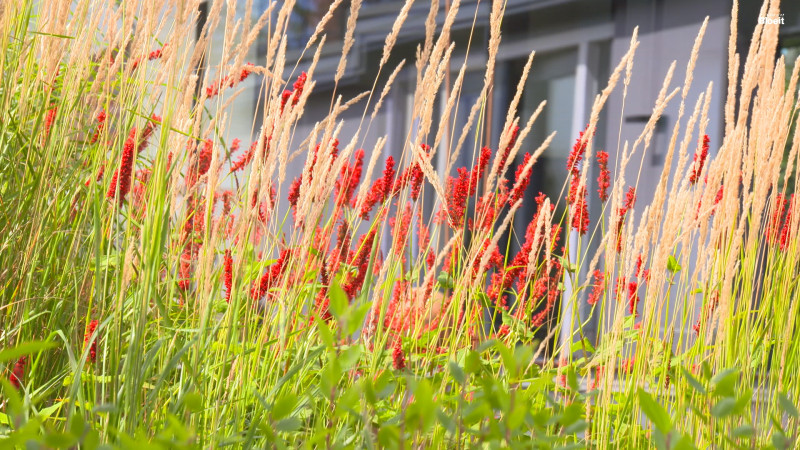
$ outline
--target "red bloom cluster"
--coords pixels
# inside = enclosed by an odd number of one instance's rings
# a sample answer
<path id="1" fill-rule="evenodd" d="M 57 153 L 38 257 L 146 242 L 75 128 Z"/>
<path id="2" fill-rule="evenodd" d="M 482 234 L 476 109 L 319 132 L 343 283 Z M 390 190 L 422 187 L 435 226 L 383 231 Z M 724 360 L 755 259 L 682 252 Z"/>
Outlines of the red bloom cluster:
<path id="1" fill-rule="evenodd" d="M 21 356 L 16 362 L 9 377 L 9 381 L 12 386 L 16 389 L 20 389 L 22 385 L 25 372 L 28 362 L 27 356 Z"/>
<path id="2" fill-rule="evenodd" d="M 392 195 L 396 195 L 398 193 L 404 188 L 410 185 L 411 187 L 411 196 L 412 200 L 416 201 L 421 193 L 422 183 L 424 179 L 424 174 L 419 163 L 415 163 L 405 169 L 395 181 L 391 191 Z M 430 147 L 426 144 L 421 144 L 421 148 L 425 153 L 429 153 Z"/>
<path id="3" fill-rule="evenodd" d="M 570 175 L 570 185 L 567 197 L 567 201 L 570 206 L 571 218 L 571 227 L 582 235 L 588 231 L 589 222 L 588 205 L 586 197 L 586 190 L 585 186 L 581 186 L 580 167 L 581 162 L 585 154 L 588 142 L 581 142 L 586 131 L 581 131 L 568 157 L 566 168 Z"/>
<path id="4" fill-rule="evenodd" d="M 544 277 L 539 280 L 545 280 L 540 288 L 543 290 L 547 286 L 547 293 L 545 308 L 534 315 L 531 320 L 531 325 L 534 327 L 538 327 L 542 325 L 545 319 L 552 311 L 556 301 L 561 291 L 557 288 L 557 283 L 561 276 L 561 269 L 559 265 L 558 272 L 558 276 L 551 278 L 548 286 L 547 282 L 549 277 Z"/>
<path id="5" fill-rule="evenodd" d="M 255 150 L 258 144 L 258 139 L 256 139 L 250 146 L 246 152 L 236 161 L 231 165 L 230 173 L 233 173 L 242 169 L 251 162 L 255 154 Z M 269 145 L 269 139 L 267 145 Z M 232 149 L 231 154 L 234 150 Z"/>
<path id="6" fill-rule="evenodd" d="M 160 59 L 163 55 L 163 50 L 168 46 L 166 42 L 161 48 L 151 51 L 146 58 L 149 62 L 156 59 Z M 138 57 L 132 64 L 132 69 L 136 69 L 139 65 L 141 61 Z"/>
<path id="7" fill-rule="evenodd" d="M 360 215 L 363 220 L 368 220 L 371 211 L 375 205 L 385 202 L 393 191 L 395 171 L 394 166 L 394 158 L 390 155 L 386 161 L 383 177 L 375 181 L 370 188 L 363 204 L 361 208 Z"/>
<path id="8" fill-rule="evenodd" d="M 577 138 L 568 158 L 566 168 L 569 173 L 574 177 L 572 178 L 579 176 L 580 170 L 580 165 L 586 150 L 588 142 L 581 142 L 585 133 L 585 130 L 579 133 L 579 138 Z"/>
<path id="9" fill-rule="evenodd" d="M 188 187 L 192 187 L 197 182 L 199 178 L 207 173 L 210 168 L 211 161 L 213 150 L 213 140 L 207 139 L 203 142 L 203 146 L 199 152 L 198 152 L 196 161 L 189 169 L 186 179 L 186 183 Z"/>
<path id="10" fill-rule="evenodd" d="M 572 204 L 573 208 L 572 215 L 572 228 L 577 231 L 581 235 L 587 234 L 589 223 L 589 218 L 588 205 L 586 197 L 586 191 L 585 187 L 581 187 L 576 195 Z"/>
<path id="11" fill-rule="evenodd" d="M 776 199 L 776 205 L 771 218 L 767 225 L 766 234 L 768 242 L 774 245 L 778 240 L 780 234 L 782 219 L 789 203 L 783 193 L 778 193 Z"/>
<path id="12" fill-rule="evenodd" d="M 527 226 L 525 236 L 525 240 L 521 248 L 512 260 L 510 264 L 502 272 L 494 273 L 488 290 L 488 294 L 491 299 L 495 301 L 516 281 L 520 291 L 528 275 L 527 270 L 531 250 L 539 247 L 540 242 L 535 241 L 536 230 L 536 226 L 545 198 L 544 194 L 540 193 L 536 198 L 538 206 L 537 212 L 532 220 Z M 555 206 L 551 205 L 551 211 Z"/>
<path id="13" fill-rule="evenodd" d="M 524 196 L 524 194 L 530 182 L 530 176 L 532 171 L 528 171 L 528 173 L 523 176 L 524 167 L 529 163 L 531 157 L 529 153 L 526 152 L 522 162 L 517 168 L 515 174 L 515 184 L 509 196 L 508 201 L 509 205 L 513 205 Z"/>
<path id="14" fill-rule="evenodd" d="M 290 185 L 288 196 L 288 201 L 296 214 L 297 201 L 299 200 L 300 190 L 302 183 L 302 174 L 294 179 Z"/>
<path id="15" fill-rule="evenodd" d="M 789 200 L 789 207 L 788 207 L 781 231 L 780 240 L 780 250 L 783 251 L 788 247 L 791 234 L 791 230 L 795 205 L 795 197 L 793 193 Z"/>
<path id="16" fill-rule="evenodd" d="M 238 138 L 234 138 L 229 149 L 229 152 L 231 155 L 239 150 L 241 144 L 241 140 Z"/>
<path id="17" fill-rule="evenodd" d="M 99 138 L 99 136 L 102 131 L 104 127 L 107 116 L 105 110 L 101 110 L 98 114 L 96 118 L 97 126 L 93 135 L 90 141 L 90 145 L 96 143 Z"/>
<path id="18" fill-rule="evenodd" d="M 121 205 L 130 190 L 131 186 L 131 176 L 136 155 L 140 151 L 146 146 L 150 137 L 154 131 L 157 124 L 161 122 L 161 118 L 154 114 L 151 118 L 144 130 L 138 144 L 135 140 L 137 128 L 132 128 L 124 144 L 119 168 L 114 172 L 106 197 L 110 200 L 116 199 Z M 117 184 L 119 184 L 119 195 L 117 195 Z"/>
<path id="19" fill-rule="evenodd" d="M 402 347 L 402 341 L 399 337 L 395 339 L 392 351 L 392 356 L 393 368 L 396 370 L 403 370 L 406 366 L 405 358 Z"/>
<path id="20" fill-rule="evenodd" d="M 767 224 L 766 233 L 767 240 L 770 245 L 777 245 L 782 252 L 789 246 L 792 234 L 791 230 L 795 205 L 794 193 L 787 199 L 784 194 L 778 193 L 776 199 L 776 204 L 771 217 Z"/>
<path id="21" fill-rule="evenodd" d="M 231 297 L 232 289 L 232 282 L 233 262 L 230 250 L 226 250 L 224 256 L 224 275 L 225 295 L 225 299 L 229 302 Z"/>
<path id="22" fill-rule="evenodd" d="M 212 85 L 206 87 L 205 91 L 208 99 L 212 98 L 219 94 L 221 89 L 225 87 L 233 87 L 240 82 L 244 81 L 254 70 L 253 64 L 247 62 L 240 72 L 238 76 L 231 77 L 227 75 L 220 80 L 211 84 Z"/>
<path id="23" fill-rule="evenodd" d="M 632 373 L 635 365 L 635 360 L 632 356 L 631 358 L 627 358 L 623 360 L 620 366 L 620 371 L 624 373 L 628 374 Z"/>
<path id="24" fill-rule="evenodd" d="M 609 156 L 607 152 L 602 150 L 597 153 L 597 159 L 600 171 L 597 181 L 598 183 L 598 192 L 601 202 L 605 202 L 608 198 L 608 189 L 610 186 L 610 172 L 608 168 L 608 160 Z"/>
<path id="25" fill-rule="evenodd" d="M 335 187 L 336 191 L 337 206 L 340 206 L 351 203 L 354 193 L 360 182 L 363 168 L 363 160 L 365 153 L 363 149 L 358 149 L 355 153 L 355 160 L 352 166 L 346 160 L 341 170 L 340 177 L 337 179 Z"/>
<path id="26" fill-rule="evenodd" d="M 449 177 L 447 189 L 447 211 L 439 215 L 438 220 L 447 219 L 452 227 L 458 227 L 463 222 L 466 209 L 467 199 L 476 193 L 479 182 L 482 178 L 491 157 L 491 150 L 487 147 L 483 147 L 477 163 L 470 172 L 465 168 L 458 168 L 458 177 Z"/>
<path id="27" fill-rule="evenodd" d="M 273 287 L 285 271 L 288 265 L 288 258 L 290 255 L 290 249 L 284 249 L 281 252 L 277 261 L 271 265 L 269 270 L 261 277 L 260 282 L 252 287 L 251 292 L 251 296 L 254 300 L 258 300 L 268 293 L 269 289 Z"/>
<path id="28" fill-rule="evenodd" d="M 52 127 L 53 123 L 54 123 L 57 111 L 57 107 L 54 106 L 46 112 L 44 123 L 44 135 L 45 139 L 49 137 Z"/>
<path id="29" fill-rule="evenodd" d="M 700 153 L 695 153 L 694 156 L 692 168 L 692 172 L 689 180 L 691 184 L 695 184 L 699 178 L 701 174 L 706 160 L 708 155 L 710 138 L 704 134 L 702 147 Z"/>
<path id="30" fill-rule="evenodd" d="M 133 164 L 135 157 L 135 141 L 136 129 L 135 127 L 130 130 L 129 135 L 124 144 L 119 169 L 116 170 L 112 176 L 111 182 L 108 190 L 106 196 L 110 200 L 117 199 L 121 205 L 125 197 L 130 190 L 131 180 L 131 175 Z M 119 192 L 117 192 L 117 184 L 119 184 Z"/>
<path id="31" fill-rule="evenodd" d="M 92 338 L 98 326 L 98 320 L 91 320 L 86 331 L 84 339 L 84 345 L 87 345 Z M 97 341 L 96 337 L 89 347 L 89 353 L 87 356 L 87 362 L 92 363 L 96 363 Z"/>
<path id="32" fill-rule="evenodd" d="M 369 259 L 377 231 L 377 227 L 373 227 L 369 232 L 361 237 L 358 242 L 355 250 L 351 251 L 349 258 L 349 265 L 357 268 L 355 273 L 349 272 L 346 277 L 342 287 L 347 294 L 348 298 L 352 300 L 362 287 L 368 267 Z"/>
<path id="33" fill-rule="evenodd" d="M 280 109 L 283 113 L 286 104 L 291 100 L 291 106 L 296 106 L 302 94 L 305 84 L 307 80 L 307 76 L 306 72 L 302 72 L 294 83 L 293 86 L 293 90 L 284 90 L 281 97 L 281 104 Z"/>
<path id="34" fill-rule="evenodd" d="M 594 282 L 592 291 L 589 296 L 588 301 L 588 305 L 594 305 L 598 303 L 602 298 L 604 287 L 605 276 L 604 272 L 599 270 L 595 270 L 593 274 Z"/>

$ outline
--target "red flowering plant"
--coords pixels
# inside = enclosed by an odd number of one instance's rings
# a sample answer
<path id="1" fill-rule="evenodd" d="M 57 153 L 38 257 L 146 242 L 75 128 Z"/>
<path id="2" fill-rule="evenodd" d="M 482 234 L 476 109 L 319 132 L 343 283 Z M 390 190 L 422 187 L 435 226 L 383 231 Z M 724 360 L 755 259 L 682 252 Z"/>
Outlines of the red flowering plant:
<path id="1" fill-rule="evenodd" d="M 381 50 L 360 43 L 359 2 L 332 2 L 303 45 L 295 43 L 293 2 L 272 2 L 258 14 L 239 14 L 233 2 L 209 4 L 207 23 L 198 27 L 196 2 L 169 4 L 162 22 L 157 7 L 134 1 L 119 5 L 92 1 L 66 15 L 58 2 L 41 2 L 34 15 L 14 2 L 0 6 L 0 66 L 0 282 L 5 378 L 37 423 L 26 428 L 10 412 L 8 432 L 58 429 L 67 445 L 90 447 L 95 430 L 103 441 L 128 444 L 128 434 L 155 440 L 186 438 L 188 445 L 263 447 L 630 447 L 695 438 L 701 448 L 779 441 L 797 435 L 789 407 L 800 393 L 789 375 L 800 370 L 796 349 L 797 200 L 788 181 L 797 169 L 797 144 L 783 154 L 795 119 L 796 89 L 787 89 L 773 54 L 778 31 L 760 26 L 749 62 L 732 57 L 726 108 L 710 108 L 711 91 L 696 93 L 688 74 L 681 89 L 673 90 L 670 70 L 647 123 L 618 128 L 607 106 L 612 94 L 625 100 L 639 42 L 635 34 L 591 104 L 587 124 L 563 160 L 550 147 L 555 137 L 538 135 L 544 103 L 531 113 L 529 73 L 537 71 L 531 54 L 507 103 L 496 88 L 504 2 L 489 1 L 488 43 L 480 60 L 484 83 L 466 83 L 469 54 L 459 72 L 452 72 L 465 4 L 431 5 L 413 69 L 406 69 L 397 54 L 407 48 L 403 22 L 416 19 L 420 5 L 404 5 Z M 745 383 L 759 382 L 777 397 L 744 421 L 732 418 Z M 657 143 L 665 164 L 644 169 L 635 158 L 650 158 L 659 117 L 675 105 L 673 137 Z M 327 71 L 333 30 L 346 22 L 337 72 Z M 733 361 L 743 376 L 710 375 Z M 681 416 L 680 411 L 717 413 L 714 421 Z M 725 111 L 725 127 L 714 123 L 708 111 Z M 363 52 L 358 67 L 348 66 L 348 54 Z M 58 348 L 35 347 L 24 341 L 58 342 Z M 366 72 L 371 86 L 356 95 Z M 258 42 L 258 61 L 246 62 Z M 653 422 L 640 421 L 639 406 Z"/>

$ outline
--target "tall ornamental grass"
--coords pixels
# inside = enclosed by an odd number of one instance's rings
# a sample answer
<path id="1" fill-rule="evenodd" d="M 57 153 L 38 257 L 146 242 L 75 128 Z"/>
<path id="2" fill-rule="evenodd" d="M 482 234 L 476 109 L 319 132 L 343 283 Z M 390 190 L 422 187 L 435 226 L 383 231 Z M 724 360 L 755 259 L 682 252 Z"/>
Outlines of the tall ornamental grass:
<path id="1" fill-rule="evenodd" d="M 397 61 L 392 51 L 414 1 L 406 0 L 387 36 L 372 89 L 351 98 L 316 88 L 315 70 L 324 45 L 342 47 L 335 83 L 345 74 L 361 1 L 333 1 L 296 62 L 287 57 L 287 34 L 295 1 L 272 2 L 261 15 L 234 16 L 236 1 L 212 1 L 197 40 L 198 1 L 4 0 L 0 5 L 0 384 L 0 445 L 36 447 L 213 448 L 221 446 L 295 448 L 551 447 L 636 448 L 795 448 L 799 420 L 798 199 L 794 195 L 800 140 L 796 131 L 798 63 L 777 58 L 778 26 L 757 25 L 746 55 L 736 54 L 737 6 L 732 11 L 724 117 L 708 108 L 715 85 L 689 96 L 707 23 L 701 25 L 686 67 L 670 66 L 641 135 L 615 149 L 600 149 L 593 141 L 602 116 L 619 117 L 624 113 L 607 107 L 612 92 L 625 98 L 639 43 L 636 32 L 594 101 L 585 131 L 575 138 L 561 195 L 552 198 L 528 189 L 533 168 L 553 138 L 529 133 L 546 104 L 526 118 L 517 110 L 527 77 L 537 66 L 531 53 L 504 117 L 503 133 L 481 149 L 463 143 L 484 141 L 504 9 L 503 0 L 492 0 L 486 66 L 477 102 L 462 100 L 467 62 L 454 55 L 451 29 L 462 2 L 451 0 L 440 25 L 435 21 L 440 3 L 433 0 L 415 61 Z M 409 129 L 390 144 L 403 153 L 384 157 L 388 135 L 365 147 L 365 139 L 404 62 L 416 73 Z M 649 151 L 656 123 L 668 104 L 680 107 L 653 199 L 637 199 L 638 178 L 628 178 Z M 250 136 L 232 134 L 232 105 L 245 80 L 256 80 L 258 100 Z M 310 133 L 298 132 L 298 123 L 320 99 L 329 109 Z M 342 41 L 326 44 L 326 29 L 338 10 L 348 17 Z M 345 110 L 361 112 L 352 134 L 342 133 Z M 725 123 L 722 141 L 707 137 L 708 121 Z M 587 336 L 586 303 L 600 331 L 598 339 Z M 759 15 L 776 17 L 779 2 L 766 0 Z M 536 207 L 533 217 L 518 213 L 524 201 Z M 602 204 L 602 215 L 590 218 L 588 203 Z M 247 60 L 258 37 L 262 49 L 257 60 Z M 468 154 L 471 165 L 456 166 Z"/>

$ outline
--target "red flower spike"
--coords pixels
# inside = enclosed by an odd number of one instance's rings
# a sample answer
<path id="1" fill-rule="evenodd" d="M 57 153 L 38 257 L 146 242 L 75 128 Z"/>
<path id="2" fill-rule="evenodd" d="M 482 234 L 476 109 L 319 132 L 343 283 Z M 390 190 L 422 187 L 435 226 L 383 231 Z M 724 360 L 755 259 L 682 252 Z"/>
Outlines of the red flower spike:
<path id="1" fill-rule="evenodd" d="M 783 193 L 778 193 L 776 199 L 776 205 L 771 218 L 768 224 L 766 233 L 769 244 L 776 244 L 781 228 L 782 218 L 787 208 L 788 202 Z"/>
<path id="2" fill-rule="evenodd" d="M 572 228 L 577 231 L 580 235 L 584 235 L 588 232 L 589 220 L 588 204 L 586 198 L 586 192 L 585 188 L 581 188 L 579 194 L 576 198 L 573 204 L 572 219 Z"/>
<path id="3" fill-rule="evenodd" d="M 116 198 L 119 204 L 122 204 L 131 187 L 131 176 L 133 164 L 135 157 L 135 141 L 136 129 L 134 126 L 124 144 L 119 168 L 113 174 L 109 188 L 107 192 L 106 197 L 111 200 Z M 119 192 L 117 192 L 117 186 L 119 183 Z"/>
<path id="4" fill-rule="evenodd" d="M 597 159 L 599 166 L 600 172 L 597 179 L 598 185 L 598 194 L 601 202 L 605 202 L 608 198 L 608 189 L 610 186 L 610 172 L 608 168 L 608 160 L 609 156 L 607 152 L 602 150 L 597 153 Z"/>
<path id="5" fill-rule="evenodd" d="M 287 249 L 282 250 L 278 259 L 275 263 L 271 265 L 269 270 L 262 276 L 259 283 L 251 289 L 251 295 L 254 300 L 258 300 L 268 293 L 269 289 L 273 287 L 277 281 L 284 273 L 288 265 L 288 258 L 291 250 Z"/>
<path id="6" fill-rule="evenodd" d="M 16 389 L 20 389 L 22 386 L 26 368 L 28 363 L 28 359 L 27 356 L 22 356 L 16 362 L 9 377 L 9 381 L 12 386 Z"/>
<path id="7" fill-rule="evenodd" d="M 229 152 L 231 155 L 239 150 L 241 144 L 241 140 L 237 138 L 234 138 L 229 149 Z"/>
<path id="8" fill-rule="evenodd" d="M 55 106 L 48 110 L 45 116 L 44 125 L 44 133 L 45 139 L 50 135 L 51 129 L 55 119 L 57 111 L 57 107 Z"/>
<path id="9" fill-rule="evenodd" d="M 699 178 L 702 172 L 706 159 L 708 155 L 710 138 L 704 134 L 702 147 L 700 153 L 695 153 L 692 168 L 692 172 L 689 180 L 691 184 L 695 184 Z"/>
<path id="10" fill-rule="evenodd" d="M 364 153 L 363 149 L 358 149 L 355 153 L 355 163 L 351 166 L 347 162 L 343 165 L 339 179 L 336 180 L 337 205 L 340 206 L 351 203 L 355 191 L 358 186 L 362 174 Z"/>
<path id="11" fill-rule="evenodd" d="M 98 326 L 98 320 L 93 320 L 89 323 L 84 339 L 84 345 L 87 345 L 94 334 Z M 96 363 L 97 338 L 96 338 L 91 344 L 89 348 L 89 352 L 87 356 L 87 363 Z"/>
<path id="12" fill-rule="evenodd" d="M 360 211 L 360 215 L 363 220 L 368 220 L 370 212 L 377 204 L 385 202 L 391 194 L 394 183 L 394 158 L 390 155 L 386 161 L 386 165 L 383 173 L 383 177 L 375 181 L 369 190 Z"/>
<path id="13" fill-rule="evenodd" d="M 296 106 L 299 100 L 302 95 L 305 84 L 307 80 L 307 76 L 306 72 L 302 72 L 297 79 L 293 85 L 294 93 L 292 100 L 292 106 Z"/>
<path id="14" fill-rule="evenodd" d="M 296 208 L 298 199 L 299 199 L 300 189 L 302 182 L 302 175 L 293 180 L 290 186 L 288 197 L 287 199 L 292 207 Z"/>
<path id="15" fill-rule="evenodd" d="M 602 298 L 604 287 L 604 273 L 599 270 L 595 270 L 593 274 L 594 282 L 592 291 L 588 299 L 588 304 L 593 305 L 597 304 Z"/>
<path id="16" fill-rule="evenodd" d="M 522 163 L 517 168 L 515 175 L 515 185 L 508 199 L 509 205 L 513 205 L 522 198 L 529 184 L 531 172 L 530 170 L 523 179 L 522 172 L 529 162 L 531 157 L 529 153 L 526 153 Z"/>
<path id="17" fill-rule="evenodd" d="M 221 80 L 216 81 L 205 88 L 205 91 L 208 99 L 212 98 L 218 95 L 223 87 L 229 87 L 231 88 L 240 82 L 244 81 L 250 74 L 254 72 L 252 63 L 247 63 L 241 70 L 239 76 L 237 77 L 224 76 Z"/>
<path id="18" fill-rule="evenodd" d="M 580 171 L 580 164 L 585 153 L 588 141 L 583 143 L 581 142 L 586 130 L 580 132 L 579 137 L 576 141 L 567 160 L 566 169 L 574 176 L 578 176 Z"/>
<path id="19" fill-rule="evenodd" d="M 224 276 L 225 294 L 225 298 L 229 303 L 231 298 L 232 288 L 232 267 L 233 263 L 231 254 L 231 250 L 226 250 L 224 256 Z"/>
<path id="20" fill-rule="evenodd" d="M 791 234 L 791 230 L 795 205 L 794 196 L 796 195 L 792 194 L 789 199 L 789 206 L 786 213 L 781 231 L 780 238 L 780 250 L 783 251 L 787 248 L 790 242 Z"/>
<path id="21" fill-rule="evenodd" d="M 96 117 L 97 125 L 96 129 L 90 141 L 90 145 L 96 143 L 99 138 L 99 136 L 102 131 L 104 127 L 107 116 L 105 110 L 101 110 Z"/>
<path id="22" fill-rule="evenodd" d="M 392 356 L 393 368 L 396 370 L 403 370 L 406 366 L 404 354 L 402 348 L 402 342 L 399 337 L 395 339 L 395 344 L 393 345 Z"/>
<path id="23" fill-rule="evenodd" d="M 356 273 L 348 272 L 343 288 L 347 294 L 349 299 L 353 299 L 361 288 L 368 268 L 369 259 L 378 227 L 373 227 L 371 231 L 360 238 L 356 246 L 356 250 L 350 254 L 349 265 L 356 268 Z M 376 266 L 375 271 L 379 271 Z"/>

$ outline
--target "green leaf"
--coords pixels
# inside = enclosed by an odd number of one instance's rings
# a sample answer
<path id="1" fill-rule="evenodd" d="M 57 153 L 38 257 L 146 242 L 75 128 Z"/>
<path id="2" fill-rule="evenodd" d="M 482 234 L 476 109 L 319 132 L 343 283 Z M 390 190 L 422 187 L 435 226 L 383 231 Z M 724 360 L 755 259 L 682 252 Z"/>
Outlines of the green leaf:
<path id="1" fill-rule="evenodd" d="M 647 417 L 651 420 L 658 430 L 664 434 L 668 434 L 672 427 L 670 417 L 667 411 L 660 404 L 655 401 L 651 395 L 642 389 L 638 387 L 638 397 L 641 408 Z"/>
<path id="2" fill-rule="evenodd" d="M 193 412 L 197 412 L 203 409 L 203 403 L 202 396 L 195 392 L 189 392 L 184 395 L 182 400 L 183 404 L 187 410 Z"/>
<path id="3" fill-rule="evenodd" d="M 442 289 L 454 289 L 454 280 L 451 275 L 443 270 L 438 276 L 437 280 L 439 284 Z"/>
<path id="4" fill-rule="evenodd" d="M 339 283 L 335 280 L 331 280 L 331 284 L 328 290 L 328 294 L 330 299 L 329 307 L 331 312 L 335 317 L 340 318 L 346 313 L 349 303 L 347 295 Z"/>
<path id="5" fill-rule="evenodd" d="M 57 448 L 67 448 L 72 446 L 76 443 L 77 439 L 73 436 L 71 434 L 58 432 L 49 432 L 44 436 L 44 441 L 47 446 Z"/>
<path id="6" fill-rule="evenodd" d="M 780 449 L 787 449 L 791 447 L 791 442 L 784 433 L 777 431 L 772 434 L 772 443 L 775 448 Z"/>
<path id="7" fill-rule="evenodd" d="M 736 406 L 736 402 L 734 398 L 728 397 L 724 397 L 711 408 L 711 413 L 713 417 L 718 418 L 723 418 L 731 414 Z"/>
<path id="8" fill-rule="evenodd" d="M 738 378 L 738 370 L 733 368 L 722 371 L 711 378 L 711 383 L 715 386 L 714 393 L 721 396 L 732 397 L 736 394 L 735 389 L 735 385 Z"/>
<path id="9" fill-rule="evenodd" d="M 783 392 L 779 392 L 777 397 L 780 405 L 783 410 L 791 417 L 796 419 L 800 415 L 793 402 Z"/>
<path id="10" fill-rule="evenodd" d="M 290 432 L 298 430 L 302 425 L 302 423 L 300 419 L 296 417 L 288 417 L 290 418 L 283 419 L 277 422 L 275 426 L 276 430 L 284 432 Z"/>
<path id="11" fill-rule="evenodd" d="M 55 346 L 55 342 L 43 341 L 31 341 L 29 342 L 25 342 L 15 347 L 0 351 L 0 363 L 4 363 L 10 361 L 15 360 L 22 356 L 37 353 Z"/>
<path id="12" fill-rule="evenodd" d="M 732 432 L 732 436 L 735 438 L 749 438 L 755 434 L 755 428 L 751 425 L 746 424 L 736 427 Z"/>
<path id="13" fill-rule="evenodd" d="M 362 344 L 354 345 L 347 348 L 340 354 L 338 358 L 341 365 L 341 370 L 346 371 L 350 369 L 357 364 L 362 354 Z"/>
<path id="14" fill-rule="evenodd" d="M 579 351 L 585 351 L 591 353 L 595 353 L 595 349 L 591 343 L 588 338 L 583 338 L 583 339 L 572 343 L 571 350 L 572 353 L 575 353 Z"/>
<path id="15" fill-rule="evenodd" d="M 460 365 L 459 365 L 454 361 L 450 361 L 448 365 L 449 365 L 450 372 L 454 379 L 458 384 L 463 385 L 466 383 L 466 375 Z"/>
<path id="16" fill-rule="evenodd" d="M 668 260 L 667 268 L 670 272 L 675 273 L 681 270 L 682 268 L 681 266 L 673 255 L 669 255 Z"/>
<path id="17" fill-rule="evenodd" d="M 495 347 L 500 354 L 506 371 L 511 375 L 515 376 L 517 371 L 516 360 L 511 350 L 500 341 L 495 341 Z"/>
<path id="18" fill-rule="evenodd" d="M 297 395 L 293 393 L 289 392 L 283 396 L 277 399 L 274 403 L 272 409 L 272 414 L 273 420 L 280 420 L 284 418 L 290 414 L 295 408 L 297 404 Z"/>
<path id="19" fill-rule="evenodd" d="M 696 378 L 688 371 L 684 368 L 681 368 L 684 376 L 689 384 L 693 388 L 699 393 L 705 395 L 707 392 L 705 388 L 700 381 Z"/>

